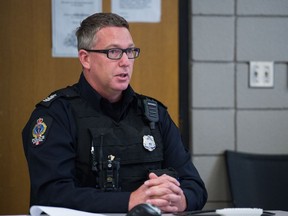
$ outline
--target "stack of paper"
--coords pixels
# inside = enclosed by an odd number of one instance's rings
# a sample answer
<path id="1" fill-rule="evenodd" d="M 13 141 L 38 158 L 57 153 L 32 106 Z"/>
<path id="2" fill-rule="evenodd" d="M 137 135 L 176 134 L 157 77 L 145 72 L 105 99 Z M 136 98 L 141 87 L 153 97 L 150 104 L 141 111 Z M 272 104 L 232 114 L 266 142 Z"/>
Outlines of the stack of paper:
<path id="1" fill-rule="evenodd" d="M 41 206 L 35 205 L 30 208 L 30 215 L 33 216 L 40 216 L 42 212 L 50 216 L 67 216 L 65 215 L 74 216 L 80 216 L 78 215 L 85 216 L 103 216 L 105 215 L 101 214 L 87 212 L 71 209 L 59 207 Z"/>

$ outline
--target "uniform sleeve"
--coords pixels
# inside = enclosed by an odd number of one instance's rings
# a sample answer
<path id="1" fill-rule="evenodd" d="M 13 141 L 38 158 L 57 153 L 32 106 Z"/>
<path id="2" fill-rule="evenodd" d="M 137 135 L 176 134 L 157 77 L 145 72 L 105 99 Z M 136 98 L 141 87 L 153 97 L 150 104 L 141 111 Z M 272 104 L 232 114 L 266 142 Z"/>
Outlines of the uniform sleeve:
<path id="1" fill-rule="evenodd" d="M 164 168 L 172 167 L 177 171 L 181 187 L 186 197 L 187 203 L 187 207 L 186 211 L 199 210 L 203 208 L 207 200 L 207 193 L 204 182 L 202 180 L 197 170 L 193 164 L 191 159 L 190 154 L 185 148 L 183 144 L 179 130 L 169 115 L 166 109 L 160 106 L 160 128 L 164 145 Z"/>
<path id="2" fill-rule="evenodd" d="M 75 175 L 75 160 L 76 156 L 75 145 L 75 137 L 71 136 L 76 133 L 76 128 L 72 113 L 68 106 L 55 100 L 49 108 L 43 107 L 38 107 L 32 114 L 30 119 L 22 131 L 23 144 L 28 164 L 31 184 L 31 192 L 30 205 L 40 205 L 64 207 L 68 208 L 77 209 L 90 212 L 127 212 L 130 193 L 126 192 L 101 192 L 94 188 L 83 187 L 79 187 Z"/>

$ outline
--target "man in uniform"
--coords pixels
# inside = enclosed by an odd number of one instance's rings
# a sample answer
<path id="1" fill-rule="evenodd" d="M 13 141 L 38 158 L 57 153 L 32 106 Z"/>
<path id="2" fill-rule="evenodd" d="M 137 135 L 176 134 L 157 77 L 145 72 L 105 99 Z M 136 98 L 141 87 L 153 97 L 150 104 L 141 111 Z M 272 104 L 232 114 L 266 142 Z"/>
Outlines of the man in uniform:
<path id="1" fill-rule="evenodd" d="M 205 186 L 191 160 L 190 155 L 184 148 L 178 129 L 170 117 L 164 105 L 152 98 L 137 94 L 129 84 L 132 76 L 134 60 L 140 55 L 140 49 L 135 46 L 126 20 L 114 13 L 97 13 L 85 19 L 81 24 L 76 33 L 78 44 L 78 54 L 83 70 L 77 84 L 55 91 L 37 105 L 23 131 L 23 144 L 29 168 L 31 184 L 31 196 L 30 205 L 40 205 L 64 207 L 92 212 L 127 212 L 137 205 L 143 203 L 149 203 L 160 208 L 164 212 L 177 212 L 202 209 L 208 197 Z"/>

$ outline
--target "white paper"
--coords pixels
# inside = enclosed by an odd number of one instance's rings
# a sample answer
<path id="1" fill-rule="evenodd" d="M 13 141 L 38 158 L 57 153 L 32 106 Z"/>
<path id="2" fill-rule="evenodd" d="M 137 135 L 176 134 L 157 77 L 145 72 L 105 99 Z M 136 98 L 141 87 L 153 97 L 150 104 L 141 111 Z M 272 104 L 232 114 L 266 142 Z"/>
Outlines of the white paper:
<path id="1" fill-rule="evenodd" d="M 80 25 L 81 21 L 90 15 L 98 12 L 102 12 L 102 0 L 52 0 L 52 57 L 78 57 L 77 44 L 77 40 L 75 34 L 76 30 Z"/>
<path id="2" fill-rule="evenodd" d="M 161 0 L 112 0 L 112 4 L 111 8 L 112 12 L 118 14 L 123 17 L 129 22 L 160 22 L 161 18 Z"/>
<path id="3" fill-rule="evenodd" d="M 56 207 L 44 206 L 39 206 L 35 205 L 30 208 L 30 215 L 33 216 L 40 216 L 42 212 L 50 216 L 88 216 L 103 216 L 105 215 L 101 214 L 87 212 L 76 210 L 71 209 L 67 208 Z"/>

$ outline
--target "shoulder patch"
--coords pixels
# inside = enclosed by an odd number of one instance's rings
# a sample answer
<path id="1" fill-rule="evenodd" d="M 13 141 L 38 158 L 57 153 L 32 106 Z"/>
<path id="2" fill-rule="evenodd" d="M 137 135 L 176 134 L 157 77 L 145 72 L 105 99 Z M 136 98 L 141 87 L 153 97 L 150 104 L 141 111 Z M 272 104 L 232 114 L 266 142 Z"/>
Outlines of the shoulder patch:
<path id="1" fill-rule="evenodd" d="M 45 117 L 40 117 L 37 119 L 33 121 L 31 131 L 31 142 L 34 147 L 38 146 L 44 143 L 45 142 L 50 128 L 52 124 L 52 118 L 48 116 L 43 116 Z"/>

